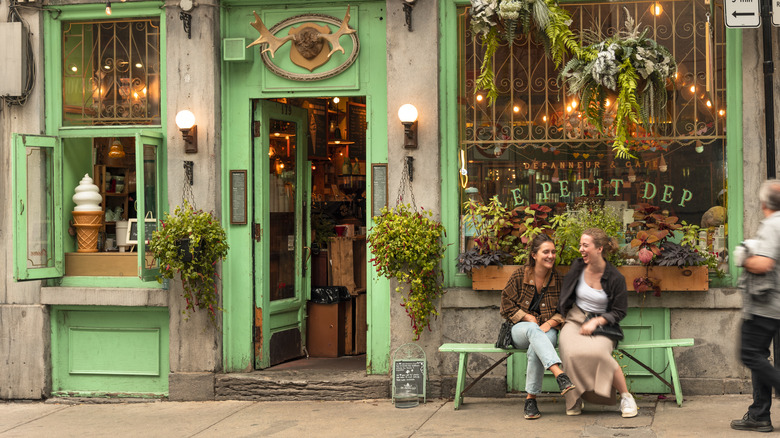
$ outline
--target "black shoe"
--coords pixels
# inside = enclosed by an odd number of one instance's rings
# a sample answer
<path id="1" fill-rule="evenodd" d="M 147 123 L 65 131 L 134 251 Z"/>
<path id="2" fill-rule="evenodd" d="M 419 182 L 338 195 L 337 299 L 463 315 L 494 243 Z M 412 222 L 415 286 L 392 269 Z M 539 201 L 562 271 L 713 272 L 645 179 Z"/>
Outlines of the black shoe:
<path id="1" fill-rule="evenodd" d="M 524 409 L 524 415 L 525 419 L 537 419 L 542 415 L 538 409 L 536 399 L 526 399 Z"/>
<path id="2" fill-rule="evenodd" d="M 560 373 L 556 378 L 559 387 L 562 395 L 575 387 L 575 386 L 570 379 L 565 373 Z"/>
<path id="3" fill-rule="evenodd" d="M 731 421 L 731 428 L 737 430 L 742 430 L 762 432 L 773 432 L 773 427 L 770 421 L 759 421 L 754 419 L 747 413 L 739 420 L 735 420 Z"/>

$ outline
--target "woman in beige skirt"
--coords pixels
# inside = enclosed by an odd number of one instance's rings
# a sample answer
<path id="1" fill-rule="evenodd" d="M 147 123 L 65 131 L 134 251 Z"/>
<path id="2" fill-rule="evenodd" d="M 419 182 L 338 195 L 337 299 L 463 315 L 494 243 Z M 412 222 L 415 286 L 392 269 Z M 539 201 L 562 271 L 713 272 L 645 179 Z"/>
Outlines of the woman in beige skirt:
<path id="1" fill-rule="evenodd" d="M 627 293 L 625 279 L 614 266 L 605 260 L 604 256 L 617 249 L 617 244 L 600 229 L 592 228 L 584 231 L 580 241 L 581 258 L 575 260 L 563 281 L 558 311 L 566 319 L 560 333 L 559 343 L 562 361 L 565 365 L 565 371 L 576 387 L 565 394 L 567 415 L 580 415 L 584 400 L 597 404 L 614 404 L 617 391 L 621 397 L 620 408 L 623 417 L 635 417 L 638 413 L 635 400 L 628 391 L 626 381 L 621 368 L 612 355 L 615 345 L 613 340 L 605 336 L 591 335 L 599 325 L 618 323 L 625 317 L 627 309 Z M 598 315 L 586 321 L 586 312 Z"/>

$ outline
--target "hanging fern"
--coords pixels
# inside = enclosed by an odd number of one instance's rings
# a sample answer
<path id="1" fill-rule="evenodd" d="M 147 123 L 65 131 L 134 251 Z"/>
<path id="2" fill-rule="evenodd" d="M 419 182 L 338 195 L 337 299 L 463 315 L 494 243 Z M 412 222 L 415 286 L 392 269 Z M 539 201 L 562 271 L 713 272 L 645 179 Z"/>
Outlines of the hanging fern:
<path id="1" fill-rule="evenodd" d="M 485 50 L 485 53 L 481 67 L 481 72 L 476 82 L 476 90 L 486 90 L 488 103 L 492 104 L 498 96 L 498 90 L 494 82 L 493 59 L 499 44 L 498 34 L 495 28 L 491 28 L 487 35 L 483 36 L 482 45 Z"/>

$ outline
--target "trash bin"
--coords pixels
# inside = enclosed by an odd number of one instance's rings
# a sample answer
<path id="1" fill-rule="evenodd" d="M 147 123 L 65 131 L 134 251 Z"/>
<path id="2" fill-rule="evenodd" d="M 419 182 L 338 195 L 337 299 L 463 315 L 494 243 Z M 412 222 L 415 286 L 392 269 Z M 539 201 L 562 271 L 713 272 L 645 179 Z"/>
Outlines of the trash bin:
<path id="1" fill-rule="evenodd" d="M 352 299 L 346 287 L 340 286 L 312 287 L 311 299 L 308 303 L 307 338 L 307 350 L 310 357 L 338 357 L 344 355 L 345 349 L 345 314 L 347 301 Z"/>

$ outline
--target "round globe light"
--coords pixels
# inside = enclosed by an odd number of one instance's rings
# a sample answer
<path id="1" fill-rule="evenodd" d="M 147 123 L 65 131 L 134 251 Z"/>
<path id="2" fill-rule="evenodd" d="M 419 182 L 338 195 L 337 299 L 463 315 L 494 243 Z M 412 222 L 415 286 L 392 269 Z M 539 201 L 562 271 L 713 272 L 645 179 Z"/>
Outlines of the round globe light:
<path id="1" fill-rule="evenodd" d="M 195 116 L 191 111 L 187 110 L 183 110 L 178 112 L 175 118 L 175 122 L 179 129 L 190 129 L 195 123 Z"/>
<path id="2" fill-rule="evenodd" d="M 417 120 L 418 114 L 416 107 L 411 104 L 404 104 L 399 108 L 398 113 L 399 120 L 403 123 L 411 123 Z"/>

